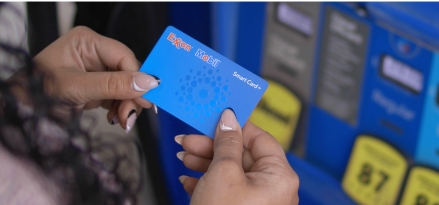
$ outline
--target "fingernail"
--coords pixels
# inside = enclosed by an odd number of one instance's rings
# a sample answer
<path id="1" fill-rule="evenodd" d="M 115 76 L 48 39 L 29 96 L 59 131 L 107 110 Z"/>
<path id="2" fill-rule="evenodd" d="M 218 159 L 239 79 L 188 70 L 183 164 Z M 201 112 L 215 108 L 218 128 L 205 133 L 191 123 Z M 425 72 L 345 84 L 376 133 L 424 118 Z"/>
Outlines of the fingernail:
<path id="1" fill-rule="evenodd" d="M 183 175 L 179 177 L 180 184 L 181 182 L 183 185 L 184 181 L 189 177 L 187 176 Z"/>
<path id="2" fill-rule="evenodd" d="M 221 116 L 220 129 L 223 131 L 236 131 L 239 125 L 237 121 L 236 117 L 233 111 L 229 109 L 225 109 Z"/>
<path id="3" fill-rule="evenodd" d="M 184 151 L 180 151 L 182 152 L 179 152 L 176 154 L 177 158 L 181 161 L 183 161 L 184 156 L 188 153 Z"/>
<path id="4" fill-rule="evenodd" d="M 158 114 L 158 109 L 156 105 L 154 103 L 154 106 L 155 114 Z"/>
<path id="5" fill-rule="evenodd" d="M 144 74 L 140 74 L 133 77 L 133 84 L 134 88 L 136 91 L 140 91 L 142 92 L 150 90 L 158 86 L 158 81 L 152 76 Z"/>
<path id="6" fill-rule="evenodd" d="M 176 140 L 174 141 L 180 145 L 182 145 L 182 142 L 183 138 L 187 135 L 182 134 L 180 135 L 175 136 L 174 140 Z"/>
<path id="7" fill-rule="evenodd" d="M 119 123 L 119 119 L 117 113 L 112 119 L 110 123 L 113 125 Z"/>
<path id="8" fill-rule="evenodd" d="M 126 127 L 126 133 L 128 133 L 133 127 L 137 117 L 136 114 L 136 110 L 134 109 L 132 109 L 128 115 L 128 117 Z"/>

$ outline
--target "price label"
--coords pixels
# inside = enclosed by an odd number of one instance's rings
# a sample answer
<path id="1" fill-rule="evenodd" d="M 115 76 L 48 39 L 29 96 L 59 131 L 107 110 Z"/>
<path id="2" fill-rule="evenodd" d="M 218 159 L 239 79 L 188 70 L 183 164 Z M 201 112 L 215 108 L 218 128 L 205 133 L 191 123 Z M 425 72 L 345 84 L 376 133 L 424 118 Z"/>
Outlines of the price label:
<path id="1" fill-rule="evenodd" d="M 301 102 L 297 96 L 288 89 L 275 81 L 267 80 L 269 85 L 265 93 L 250 117 L 249 121 L 250 121 L 262 129 L 268 132 L 277 139 L 285 151 L 287 151 L 292 142 L 299 118 L 302 107 Z"/>
<path id="2" fill-rule="evenodd" d="M 403 205 L 439 205 L 439 173 L 435 170 L 425 167 L 417 166 L 412 168 L 409 174 L 403 193 L 400 204 Z"/>
<path id="3" fill-rule="evenodd" d="M 377 138 L 363 135 L 358 137 L 353 148 L 347 168 L 342 182 L 342 186 L 345 192 L 359 204 L 382 205 L 395 205 L 408 165 L 407 161 L 401 153 L 389 144 Z"/>

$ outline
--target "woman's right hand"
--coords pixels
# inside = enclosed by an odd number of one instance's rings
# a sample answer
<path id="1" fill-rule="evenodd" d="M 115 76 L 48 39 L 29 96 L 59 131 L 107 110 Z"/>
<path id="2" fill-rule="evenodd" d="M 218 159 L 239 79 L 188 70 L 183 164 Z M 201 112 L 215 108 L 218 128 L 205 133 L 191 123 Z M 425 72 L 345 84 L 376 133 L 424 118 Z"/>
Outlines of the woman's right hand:
<path id="1" fill-rule="evenodd" d="M 191 204 L 200 205 L 231 204 L 229 205 L 250 204 L 283 205 L 298 204 L 298 196 L 299 178 L 289 164 L 283 150 L 280 145 L 271 135 L 249 122 L 241 129 L 232 110 L 226 109 L 223 113 L 220 121 L 217 127 L 215 139 L 213 140 L 205 136 L 195 135 L 182 135 L 176 137 L 176 141 L 183 146 L 185 152 L 178 152 L 177 157 L 183 161 L 187 168 L 205 173 L 200 179 L 184 176 L 179 178 L 185 189 L 192 196 Z"/>
<path id="2" fill-rule="evenodd" d="M 133 52 L 126 46 L 120 42 L 101 35 L 86 27 L 78 26 L 59 38 L 44 49 L 33 59 L 37 68 L 45 74 L 45 91 L 52 97 L 64 102 L 63 106 L 57 111 L 69 114 L 72 108 L 80 111 L 95 108 L 100 106 L 109 110 L 107 117 L 111 124 L 119 123 L 128 132 L 133 128 L 136 118 L 144 108 L 150 108 L 152 104 L 140 96 L 159 85 L 158 82 L 154 77 L 138 71 L 140 67 L 140 63 L 136 58 Z"/>

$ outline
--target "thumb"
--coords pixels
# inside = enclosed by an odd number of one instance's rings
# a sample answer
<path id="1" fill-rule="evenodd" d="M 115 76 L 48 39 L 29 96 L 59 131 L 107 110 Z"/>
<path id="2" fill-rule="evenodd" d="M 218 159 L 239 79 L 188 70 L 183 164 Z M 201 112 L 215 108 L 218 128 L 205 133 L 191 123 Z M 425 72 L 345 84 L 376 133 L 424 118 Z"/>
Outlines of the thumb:
<path id="1" fill-rule="evenodd" d="M 228 169 L 235 168 L 242 170 L 242 154 L 244 149 L 243 144 L 242 131 L 239 124 L 233 111 L 227 108 L 222 114 L 221 119 L 217 127 L 216 135 L 214 139 L 214 156 L 210 167 L 215 167 L 215 165 Z"/>
<path id="2" fill-rule="evenodd" d="M 73 75 L 76 80 L 73 80 L 74 84 L 71 86 L 81 86 L 81 89 L 75 88 L 79 91 L 82 91 L 83 95 L 82 98 L 86 101 L 109 99 L 116 99 L 121 100 L 138 98 L 148 91 L 158 86 L 158 81 L 152 76 L 140 72 L 124 71 L 119 71 L 115 72 L 87 72 L 80 75 Z"/>

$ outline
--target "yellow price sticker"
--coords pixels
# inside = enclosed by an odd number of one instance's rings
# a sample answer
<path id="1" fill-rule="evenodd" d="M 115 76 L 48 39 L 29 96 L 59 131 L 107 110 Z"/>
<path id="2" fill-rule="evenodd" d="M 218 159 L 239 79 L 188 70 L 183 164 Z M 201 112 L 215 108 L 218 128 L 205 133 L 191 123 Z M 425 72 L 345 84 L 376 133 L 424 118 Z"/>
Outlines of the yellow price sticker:
<path id="1" fill-rule="evenodd" d="M 400 152 L 390 145 L 379 139 L 374 137 L 362 135 L 358 137 L 353 148 L 345 174 L 341 185 L 346 193 L 359 204 L 369 205 L 391 205 L 395 204 L 408 166 L 408 162 Z"/>
<path id="2" fill-rule="evenodd" d="M 249 120 L 250 121 L 262 129 L 268 132 L 275 137 L 282 146 L 285 151 L 287 151 L 292 142 L 302 107 L 301 102 L 297 96 L 284 86 L 272 80 L 267 80 L 269 84 L 268 88 L 260 101 L 250 117 Z"/>
<path id="3" fill-rule="evenodd" d="M 403 205 L 439 205 L 439 173 L 435 170 L 419 166 L 417 166 L 412 168 L 409 174 L 403 193 L 400 204 Z"/>

